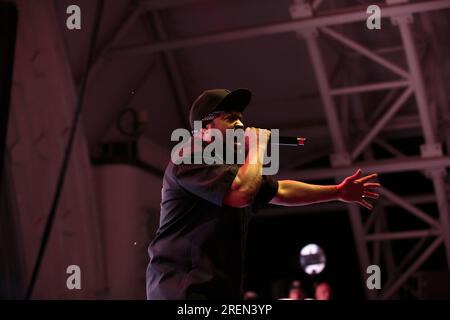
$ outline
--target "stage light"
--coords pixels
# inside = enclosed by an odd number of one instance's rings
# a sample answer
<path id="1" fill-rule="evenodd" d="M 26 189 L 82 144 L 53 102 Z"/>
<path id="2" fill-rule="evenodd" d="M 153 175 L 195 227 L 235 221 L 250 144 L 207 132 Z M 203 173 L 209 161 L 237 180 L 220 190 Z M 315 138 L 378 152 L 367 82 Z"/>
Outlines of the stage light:
<path id="1" fill-rule="evenodd" d="M 322 272 L 326 265 L 326 259 L 325 254 L 321 247 L 315 244 L 309 244 L 305 246 L 300 250 L 299 259 L 300 265 L 305 272 L 310 275 L 316 275 Z"/>

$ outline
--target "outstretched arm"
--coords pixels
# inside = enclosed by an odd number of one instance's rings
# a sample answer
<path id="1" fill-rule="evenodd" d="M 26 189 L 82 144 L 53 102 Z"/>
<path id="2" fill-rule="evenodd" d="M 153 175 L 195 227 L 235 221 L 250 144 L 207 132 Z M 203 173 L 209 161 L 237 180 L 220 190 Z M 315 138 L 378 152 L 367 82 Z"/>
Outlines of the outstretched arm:
<path id="1" fill-rule="evenodd" d="M 372 204 L 365 200 L 365 198 L 379 199 L 379 193 L 375 192 L 376 188 L 380 187 L 380 183 L 368 182 L 377 177 L 377 173 L 360 178 L 362 170 L 358 169 L 353 175 L 346 178 L 338 185 L 316 185 L 290 180 L 283 180 L 279 181 L 279 187 L 276 196 L 272 199 L 270 203 L 278 205 L 289 206 L 297 206 L 337 200 L 349 203 L 357 203 L 369 209 L 373 208 Z"/>

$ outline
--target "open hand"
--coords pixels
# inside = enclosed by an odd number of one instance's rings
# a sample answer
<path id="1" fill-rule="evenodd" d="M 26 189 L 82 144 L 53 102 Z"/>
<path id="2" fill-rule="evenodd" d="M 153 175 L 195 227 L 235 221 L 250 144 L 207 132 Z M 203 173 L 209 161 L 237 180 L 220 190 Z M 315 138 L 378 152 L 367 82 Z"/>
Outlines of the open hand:
<path id="1" fill-rule="evenodd" d="M 370 210 L 374 207 L 374 206 L 364 199 L 366 198 L 379 199 L 379 193 L 375 192 L 376 188 L 380 187 L 380 183 L 368 182 L 378 176 L 377 172 L 360 178 L 362 172 L 359 168 L 353 175 L 346 178 L 338 185 L 339 195 L 339 199 L 344 202 L 350 203 L 355 202 Z"/>

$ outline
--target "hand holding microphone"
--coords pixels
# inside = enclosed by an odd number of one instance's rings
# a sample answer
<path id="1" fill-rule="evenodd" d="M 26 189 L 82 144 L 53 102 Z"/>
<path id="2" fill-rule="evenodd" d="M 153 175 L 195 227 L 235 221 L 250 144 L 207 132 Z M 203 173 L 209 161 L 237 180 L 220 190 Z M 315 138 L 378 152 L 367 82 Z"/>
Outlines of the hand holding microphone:
<path id="1" fill-rule="evenodd" d="M 248 151 L 250 147 L 257 148 L 256 150 L 264 152 L 270 140 L 271 132 L 270 130 L 260 128 L 250 127 L 246 127 L 244 132 L 245 136 L 245 147 Z"/>

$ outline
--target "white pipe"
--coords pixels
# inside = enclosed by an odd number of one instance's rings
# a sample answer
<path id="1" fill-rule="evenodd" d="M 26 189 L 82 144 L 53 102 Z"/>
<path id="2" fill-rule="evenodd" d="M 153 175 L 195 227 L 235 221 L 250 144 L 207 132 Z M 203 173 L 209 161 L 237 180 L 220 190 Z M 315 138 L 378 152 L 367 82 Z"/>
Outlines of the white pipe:
<path id="1" fill-rule="evenodd" d="M 412 214 L 426 222 L 431 226 L 435 228 L 440 228 L 440 226 L 438 222 L 426 213 L 420 209 L 414 206 L 407 201 L 397 195 L 386 188 L 382 187 L 381 187 L 379 191 L 383 195 L 398 205 Z"/>
<path id="2" fill-rule="evenodd" d="M 340 88 L 336 88 L 332 89 L 330 93 L 333 95 L 341 95 L 358 93 L 374 91 L 404 87 L 408 86 L 411 82 L 408 80 L 398 80 L 396 81 L 389 81 L 369 84 L 365 84 L 347 87 Z"/>
<path id="3" fill-rule="evenodd" d="M 388 159 L 384 160 L 380 159 L 373 162 L 363 162 L 350 165 L 352 166 L 340 167 L 297 170 L 286 170 L 279 173 L 277 177 L 280 179 L 289 179 L 305 181 L 327 179 L 343 176 L 347 176 L 354 173 L 359 168 L 361 168 L 363 172 L 376 172 L 381 174 L 386 173 L 414 171 L 435 168 L 450 167 L 450 156 L 431 158 L 424 158 L 416 156 L 412 156 L 401 159 Z"/>
<path id="4" fill-rule="evenodd" d="M 385 242 L 381 242 L 381 248 L 384 258 L 386 267 L 386 271 L 389 275 L 394 274 L 395 266 L 395 260 L 393 255 L 393 251 L 392 244 L 390 241 L 383 241 Z M 385 230 L 389 230 L 388 221 L 387 222 L 386 212 L 383 210 L 379 220 L 380 220 L 382 228 Z"/>
<path id="5" fill-rule="evenodd" d="M 312 32 L 305 33 L 306 42 L 309 54 L 312 64 L 323 103 L 327 123 L 330 131 L 330 136 L 336 153 L 342 153 L 346 152 L 346 148 L 344 144 L 342 131 L 339 122 L 335 104 L 330 93 L 330 88 L 327 77 L 327 73 L 324 65 L 322 56 L 317 41 L 317 35 Z"/>
<path id="6" fill-rule="evenodd" d="M 368 266 L 371 264 L 369 255 L 366 243 L 364 240 L 366 236 L 364 230 L 361 218 L 361 213 L 359 207 L 353 203 L 348 206 L 350 221 L 351 221 L 353 234 L 359 260 L 361 266 L 360 270 L 362 279 L 366 279 L 367 275 L 366 271 Z M 377 293 L 373 290 L 369 290 L 367 287 L 365 290 L 366 297 L 370 299 L 376 299 Z"/>
<path id="7" fill-rule="evenodd" d="M 329 202 L 316 204 L 308 206 L 300 207 L 272 207 L 261 210 L 261 215 L 292 215 L 316 213 L 324 213 L 338 211 L 342 211 L 346 209 L 346 203 L 337 202 Z M 423 195 L 418 195 L 416 196 L 404 197 L 406 202 L 407 201 L 414 205 L 419 204 L 426 204 L 435 202 L 436 198 L 434 194 L 427 194 Z M 377 211 L 373 211 L 370 215 L 364 226 L 366 234 L 368 232 L 370 227 L 373 222 L 368 220 L 375 220 L 377 217 Z M 384 198 L 378 200 L 378 204 L 377 207 L 380 206 L 388 207 L 397 206 L 388 199 L 382 199 Z"/>
<path id="8" fill-rule="evenodd" d="M 436 141 L 433 130 L 432 121 L 430 115 L 430 110 L 428 106 L 422 74 L 419 63 L 419 59 L 417 53 L 410 27 L 407 17 L 399 17 L 397 20 L 400 32 L 405 49 L 405 53 L 407 60 L 411 76 L 411 84 L 414 89 L 416 99 L 426 145 L 427 144 L 434 144 Z"/>
<path id="9" fill-rule="evenodd" d="M 374 265 L 380 265 L 380 259 L 381 255 L 380 253 L 381 245 L 381 241 L 375 241 L 373 245 L 373 247 L 372 260 Z M 381 233 L 382 229 L 382 216 L 385 212 L 380 212 L 379 217 L 375 223 L 374 231 L 375 235 Z M 383 211 L 383 209 L 381 206 L 377 208 L 379 211 Z"/>
<path id="10" fill-rule="evenodd" d="M 120 26 L 115 32 L 113 37 L 103 48 L 98 56 L 94 61 L 89 71 L 88 76 L 88 81 L 92 81 L 95 77 L 107 60 L 105 59 L 107 54 L 119 40 L 123 38 L 130 27 L 142 13 L 142 8 L 139 4 L 126 19 L 124 23 L 120 25 Z"/>
<path id="11" fill-rule="evenodd" d="M 445 175 L 444 169 L 437 169 L 433 170 L 430 170 L 431 177 L 436 195 L 437 200 L 437 204 L 439 212 L 439 216 L 441 227 L 443 231 L 443 240 L 445 244 L 445 249 L 447 261 L 447 267 L 450 271 L 450 221 L 449 198 L 446 191 L 446 187 L 443 179 L 444 173 Z"/>
<path id="12" fill-rule="evenodd" d="M 384 127 L 383 131 L 403 131 L 403 133 L 407 138 L 408 136 L 406 129 L 418 129 L 415 137 L 422 137 L 422 134 L 420 120 L 418 115 L 411 114 L 409 115 L 400 115 L 394 118 Z M 397 133 L 399 139 L 402 137 L 402 132 Z"/>
<path id="13" fill-rule="evenodd" d="M 399 158 L 407 157 L 406 156 L 406 155 L 396 148 L 387 142 L 382 139 L 378 138 L 374 138 L 373 142 L 377 144 L 393 155 Z"/>
<path id="14" fill-rule="evenodd" d="M 384 113 L 384 110 L 399 91 L 399 89 L 393 89 L 395 90 L 390 90 L 383 98 L 374 110 L 369 117 L 368 123 L 371 123 L 376 119 L 382 114 Z"/>
<path id="15" fill-rule="evenodd" d="M 115 50 L 117 54 L 146 54 L 169 50 L 173 50 L 192 47 L 202 45 L 249 38 L 266 35 L 271 35 L 308 29 L 313 28 L 364 21 L 367 19 L 366 6 L 356 6 L 344 11 L 340 10 L 337 12 L 334 10 L 330 12 L 325 12 L 318 16 L 311 18 L 270 24 L 224 32 L 181 39 L 145 45 L 134 46 Z M 446 0 L 436 0 L 434 1 L 424 1 L 416 3 L 412 3 L 384 6 L 380 4 L 382 8 L 382 17 L 386 18 L 402 14 L 410 14 L 444 9 L 450 7 L 450 1 Z"/>
<path id="16" fill-rule="evenodd" d="M 345 45 L 360 53 L 375 62 L 381 65 L 404 78 L 408 79 L 410 74 L 406 71 L 372 51 L 361 45 L 349 38 L 333 30 L 326 27 L 324 27 L 319 30 Z"/>
<path id="17" fill-rule="evenodd" d="M 370 229 L 380 215 L 381 214 L 381 210 L 380 210 L 383 206 L 380 202 L 377 206 L 376 205 L 365 223 L 364 227 L 365 233 L 369 234 L 370 230 Z"/>
<path id="18" fill-rule="evenodd" d="M 171 76 L 170 78 L 172 79 L 175 92 L 175 98 L 176 102 L 179 106 L 180 115 L 181 121 L 185 126 L 189 127 L 188 112 L 188 107 L 190 104 L 187 92 L 184 83 L 183 83 L 180 71 L 173 52 L 169 51 L 164 51 L 163 55 L 167 63 L 168 70 Z M 155 27 L 158 38 L 164 40 L 168 39 L 167 33 L 165 29 L 161 20 L 159 12 L 154 11 L 151 14 Z"/>
<path id="19" fill-rule="evenodd" d="M 317 10 L 320 5 L 323 1 L 324 0 L 313 0 L 312 4 L 312 8 L 315 10 Z"/>
<path id="20" fill-rule="evenodd" d="M 442 242 L 442 238 L 438 237 L 422 254 L 409 268 L 406 272 L 401 275 L 394 284 L 383 292 L 381 296 L 381 300 L 386 300 L 390 298 L 406 281 L 422 264 L 438 247 Z"/>
<path id="21" fill-rule="evenodd" d="M 413 90 L 409 86 L 403 93 L 384 114 L 381 118 L 372 128 L 368 133 L 362 140 L 354 149 L 351 154 L 351 157 L 354 161 L 364 149 L 382 129 L 396 113 L 400 109 L 410 96 Z"/>
<path id="22" fill-rule="evenodd" d="M 411 261 L 415 256 L 420 251 L 427 241 L 428 239 L 425 237 L 420 239 L 402 260 L 399 264 L 397 270 L 397 272 L 394 272 L 397 274 L 402 271 L 404 267 L 410 264 Z"/>
<path id="23" fill-rule="evenodd" d="M 167 9 L 180 6 L 187 5 L 197 2 L 201 2 L 202 1 L 207 2 L 204 0 L 143 0 L 141 5 L 144 5 L 146 9 L 150 11 L 154 11 L 163 9 Z"/>
<path id="24" fill-rule="evenodd" d="M 378 241 L 397 240 L 401 240 L 415 238 L 420 238 L 434 236 L 441 234 L 441 230 L 428 229 L 430 230 L 419 230 L 411 231 L 395 232 L 391 232 L 372 234 L 365 237 L 366 241 Z"/>
<path id="25" fill-rule="evenodd" d="M 418 57 L 408 18 L 403 16 L 396 18 L 405 48 L 405 52 L 408 64 L 411 74 L 411 80 L 415 90 L 415 94 L 423 132 L 426 145 L 431 145 L 436 143 L 436 139 L 430 114 L 430 109 L 428 106 L 427 99 L 422 72 L 420 66 Z M 439 170 L 430 170 L 434 187 L 436 194 L 441 224 L 444 232 L 443 239 L 445 246 L 448 270 L 450 267 L 450 217 L 448 200 L 443 179 L 444 178 L 443 167 Z"/>
<path id="26" fill-rule="evenodd" d="M 326 70 L 317 40 L 317 34 L 315 30 L 309 30 L 303 33 L 305 37 L 308 50 L 324 107 L 325 114 L 333 145 L 334 151 L 339 154 L 343 154 L 347 152 L 344 142 L 343 137 L 335 104 L 332 98 Z M 352 223 L 352 229 L 360 263 L 362 267 L 360 270 L 362 279 L 364 279 L 366 270 L 369 265 L 369 256 L 367 250 L 366 243 L 363 241 L 364 237 L 364 231 L 359 210 L 354 203 L 348 206 L 350 218 Z M 377 293 L 369 289 L 364 291 L 368 298 L 375 298 Z"/>

